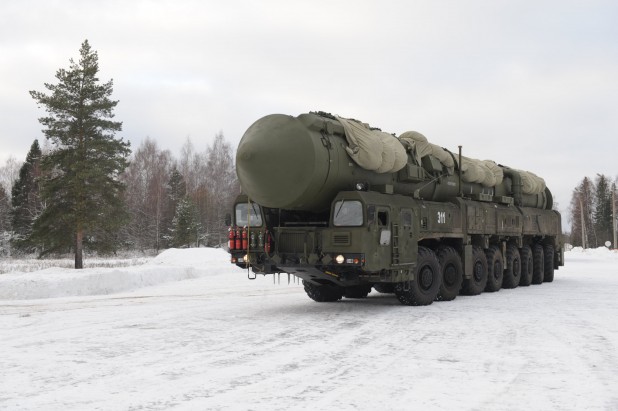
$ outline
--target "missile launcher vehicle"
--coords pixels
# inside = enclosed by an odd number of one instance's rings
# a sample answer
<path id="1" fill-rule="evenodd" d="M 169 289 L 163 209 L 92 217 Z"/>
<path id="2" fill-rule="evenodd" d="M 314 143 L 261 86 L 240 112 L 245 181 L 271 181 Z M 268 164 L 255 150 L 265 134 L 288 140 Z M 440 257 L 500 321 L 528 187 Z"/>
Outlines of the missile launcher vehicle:
<path id="1" fill-rule="evenodd" d="M 367 297 L 373 286 L 378 292 L 393 293 L 405 305 L 427 305 L 436 300 L 453 300 L 459 294 L 472 295 L 552 281 L 555 270 L 564 264 L 560 214 L 552 209 L 553 198 L 543 179 L 530 172 L 462 156 L 462 149 L 453 152 L 431 143 L 420 133 L 411 131 L 395 136 L 353 119 L 348 119 L 321 112 L 312 112 L 295 117 L 276 113 L 257 120 L 244 134 L 237 149 L 236 168 L 242 191 L 235 201 L 233 213 L 228 218 L 231 262 L 252 272 L 248 275 L 287 273 L 301 278 L 308 297 L 318 302 Z"/>

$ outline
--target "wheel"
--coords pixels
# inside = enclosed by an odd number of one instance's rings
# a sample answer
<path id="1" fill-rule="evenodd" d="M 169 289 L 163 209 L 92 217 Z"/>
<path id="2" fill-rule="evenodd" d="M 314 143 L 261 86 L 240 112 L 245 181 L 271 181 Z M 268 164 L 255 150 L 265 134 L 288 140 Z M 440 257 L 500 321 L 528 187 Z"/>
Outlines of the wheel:
<path id="1" fill-rule="evenodd" d="M 377 283 L 373 285 L 373 287 L 377 292 L 382 293 L 394 293 L 394 291 L 395 285 L 391 283 Z"/>
<path id="2" fill-rule="evenodd" d="M 519 286 L 528 286 L 532 283 L 533 271 L 533 262 L 532 251 L 530 246 L 526 245 L 522 247 L 520 252 L 521 256 L 521 276 Z"/>
<path id="3" fill-rule="evenodd" d="M 535 244 L 532 249 L 533 259 L 533 269 L 532 284 L 542 284 L 544 277 L 544 263 L 545 265 L 544 256 L 544 252 L 542 244 Z"/>
<path id="4" fill-rule="evenodd" d="M 478 295 L 485 289 L 488 277 L 487 262 L 485 254 L 482 248 L 475 246 L 473 249 L 473 273 L 472 278 L 464 280 L 463 284 L 462 293 L 468 295 Z"/>
<path id="5" fill-rule="evenodd" d="M 501 252 L 497 246 L 492 246 L 485 251 L 487 262 L 487 282 L 484 290 L 488 292 L 494 292 L 499 291 L 502 286 L 504 273 L 504 266 Z"/>
<path id="6" fill-rule="evenodd" d="M 342 287 L 337 286 L 333 285 L 319 285 L 308 282 L 303 280 L 304 289 L 308 296 L 312 299 L 317 302 L 332 302 L 337 301 L 341 299 L 343 295 L 343 291 Z"/>
<path id="7" fill-rule="evenodd" d="M 554 278 L 554 249 L 552 245 L 545 245 L 543 249 L 544 255 L 544 275 L 543 282 L 552 282 Z"/>
<path id="8" fill-rule="evenodd" d="M 366 298 L 369 293 L 370 293 L 371 289 L 371 285 L 358 285 L 356 286 L 346 287 L 344 291 L 344 296 L 347 298 L 352 298 L 357 299 Z"/>
<path id="9" fill-rule="evenodd" d="M 519 251 L 517 247 L 509 243 L 506 250 L 506 268 L 504 273 L 503 288 L 507 289 L 516 288 L 519 284 L 521 280 L 521 259 Z"/>
<path id="10" fill-rule="evenodd" d="M 437 256 L 440 266 L 442 278 L 442 282 L 436 299 L 438 301 L 450 301 L 456 298 L 459 293 L 460 292 L 463 280 L 463 271 L 461 259 L 459 255 L 455 249 L 449 246 L 438 248 Z"/>
<path id="11" fill-rule="evenodd" d="M 415 306 L 431 304 L 438 294 L 441 282 L 441 276 L 440 265 L 434 252 L 424 247 L 419 247 L 417 265 L 413 281 L 402 283 L 398 283 L 395 288 L 395 295 L 402 304 Z"/>

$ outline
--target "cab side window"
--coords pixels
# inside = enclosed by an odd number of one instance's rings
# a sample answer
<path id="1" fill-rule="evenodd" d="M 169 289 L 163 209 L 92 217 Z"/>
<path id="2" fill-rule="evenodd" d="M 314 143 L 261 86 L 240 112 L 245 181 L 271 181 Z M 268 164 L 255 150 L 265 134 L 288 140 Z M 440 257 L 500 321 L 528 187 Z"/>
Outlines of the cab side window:
<path id="1" fill-rule="evenodd" d="M 383 227 L 388 225 L 389 224 L 388 215 L 388 211 L 386 210 L 378 210 L 377 215 L 378 226 L 383 226 Z"/>
<path id="2" fill-rule="evenodd" d="M 370 225 L 374 223 L 376 218 L 376 207 L 373 205 L 369 205 L 367 208 L 367 219 L 368 225 Z"/>

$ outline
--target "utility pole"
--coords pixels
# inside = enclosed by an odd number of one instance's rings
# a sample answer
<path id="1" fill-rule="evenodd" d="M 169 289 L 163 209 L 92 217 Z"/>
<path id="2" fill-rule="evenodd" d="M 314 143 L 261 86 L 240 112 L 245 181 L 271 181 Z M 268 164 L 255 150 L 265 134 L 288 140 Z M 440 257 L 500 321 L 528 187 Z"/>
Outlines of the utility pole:
<path id="1" fill-rule="evenodd" d="M 618 248 L 618 246 L 616 246 L 616 230 L 618 229 L 616 222 L 617 222 L 616 217 L 616 183 L 612 184 L 612 227 L 614 234 L 614 249 Z"/>

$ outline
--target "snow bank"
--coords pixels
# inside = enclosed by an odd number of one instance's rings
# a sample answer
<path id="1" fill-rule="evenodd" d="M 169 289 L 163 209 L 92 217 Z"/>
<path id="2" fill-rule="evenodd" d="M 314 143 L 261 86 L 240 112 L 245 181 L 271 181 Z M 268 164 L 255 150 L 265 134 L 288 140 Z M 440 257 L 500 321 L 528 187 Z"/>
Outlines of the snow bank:
<path id="1" fill-rule="evenodd" d="M 145 265 L 119 268 L 88 268 L 79 270 L 60 268 L 51 268 L 29 273 L 8 273 L 0 276 L 0 300 L 34 299 L 92 295 L 103 295 L 134 290 L 145 287 L 173 281 L 179 281 L 217 274 L 223 270 L 230 268 L 229 257 L 223 249 L 196 248 L 194 249 L 171 249 L 163 252 L 153 260 Z"/>
<path id="2" fill-rule="evenodd" d="M 605 247 L 601 247 L 593 249 L 584 249 L 581 247 L 574 247 L 570 252 L 574 254 L 584 254 L 590 256 L 597 256 L 601 258 L 612 259 L 618 259 L 618 249 L 611 250 Z"/>
<path id="3" fill-rule="evenodd" d="M 94 295 L 104 295 L 134 290 L 163 283 L 191 279 L 228 272 L 233 267 L 229 262 L 229 255 L 224 249 L 199 248 L 175 249 L 166 250 L 145 265 L 119 268 L 88 268 L 81 270 L 58 268 L 51 268 L 28 273 L 9 273 L 0 276 L 0 300 L 34 299 Z M 603 247 L 595 249 L 584 249 L 577 247 L 565 253 L 566 263 L 585 263 L 592 260 L 609 261 L 618 260 L 618 252 Z M 561 275 L 559 270 L 556 275 Z"/>

